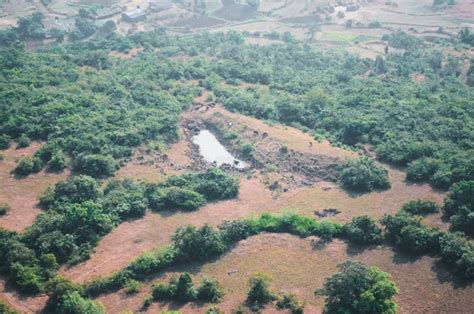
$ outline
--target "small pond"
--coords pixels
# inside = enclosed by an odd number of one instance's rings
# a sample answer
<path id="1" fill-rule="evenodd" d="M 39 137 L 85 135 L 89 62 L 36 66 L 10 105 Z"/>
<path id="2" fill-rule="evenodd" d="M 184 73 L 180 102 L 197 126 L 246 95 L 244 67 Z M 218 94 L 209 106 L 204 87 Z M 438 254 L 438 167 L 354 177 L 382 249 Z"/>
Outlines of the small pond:
<path id="1" fill-rule="evenodd" d="M 234 165 L 235 168 L 240 169 L 246 168 L 247 164 L 241 160 L 237 159 L 230 153 L 226 149 L 209 130 L 201 130 L 197 135 L 193 136 L 192 142 L 199 147 L 199 152 L 206 162 L 210 163 L 214 163 L 218 166 L 225 164 Z"/>

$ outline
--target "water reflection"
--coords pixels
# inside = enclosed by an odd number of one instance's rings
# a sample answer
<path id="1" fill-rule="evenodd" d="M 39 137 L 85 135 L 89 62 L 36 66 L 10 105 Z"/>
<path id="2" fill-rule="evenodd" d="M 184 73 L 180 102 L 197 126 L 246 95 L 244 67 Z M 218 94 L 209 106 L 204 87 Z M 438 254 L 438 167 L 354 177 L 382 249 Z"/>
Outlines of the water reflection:
<path id="1" fill-rule="evenodd" d="M 235 168 L 242 169 L 248 166 L 246 163 L 236 158 L 230 153 L 226 149 L 209 130 L 201 130 L 198 134 L 194 136 L 192 140 L 194 144 L 198 145 L 200 154 L 206 162 L 214 163 L 218 166 L 227 165 L 233 165 Z"/>

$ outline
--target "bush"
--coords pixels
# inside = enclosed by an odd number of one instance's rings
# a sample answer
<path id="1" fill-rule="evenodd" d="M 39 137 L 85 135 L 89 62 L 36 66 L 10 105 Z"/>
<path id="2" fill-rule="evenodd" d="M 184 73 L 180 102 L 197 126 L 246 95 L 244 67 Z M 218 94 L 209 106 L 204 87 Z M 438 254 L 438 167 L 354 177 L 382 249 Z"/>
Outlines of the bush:
<path id="1" fill-rule="evenodd" d="M 367 158 L 360 158 L 362 159 L 348 160 L 343 164 L 339 179 L 342 186 L 350 190 L 362 192 L 368 192 L 376 189 L 380 189 L 382 190 L 390 188 L 390 184 L 388 178 L 388 173 L 386 169 L 375 165 L 373 161 Z"/>
<path id="2" fill-rule="evenodd" d="M 296 296 L 293 294 L 285 294 L 279 298 L 277 302 L 277 307 L 280 309 L 289 309 L 291 314 L 303 314 L 304 312 L 304 303 L 301 302 L 297 300 Z"/>
<path id="3" fill-rule="evenodd" d="M 143 186 L 128 179 L 120 181 L 111 179 L 104 190 L 104 196 L 103 207 L 106 212 L 113 215 L 118 221 L 132 217 L 142 217 L 145 213 L 148 207 L 147 199 L 144 196 L 145 190 Z"/>
<path id="4" fill-rule="evenodd" d="M 413 216 L 404 212 L 399 212 L 394 215 L 386 215 L 381 219 L 381 223 L 385 228 L 385 237 L 387 241 L 395 245 L 401 232 L 404 227 L 409 226 L 421 227 L 421 218 L 419 217 Z"/>
<path id="5" fill-rule="evenodd" d="M 94 178 L 83 175 L 70 177 L 66 180 L 57 182 L 54 189 L 49 189 L 40 199 L 40 204 L 45 208 L 49 208 L 55 205 L 65 203 L 81 203 L 88 200 L 96 201 L 101 195 L 98 182 Z"/>
<path id="6" fill-rule="evenodd" d="M 462 231 L 470 235 L 474 235 L 474 180 L 469 181 L 463 181 L 456 183 L 451 187 L 445 200 L 443 211 L 444 211 L 445 216 L 450 218 L 451 226 L 451 230 L 458 231 Z"/>
<path id="7" fill-rule="evenodd" d="M 255 308 L 259 308 L 264 307 L 267 303 L 272 302 L 275 298 L 274 294 L 269 290 L 269 285 L 271 281 L 270 277 L 263 274 L 256 274 L 250 278 L 249 283 L 249 289 L 247 298 L 247 302 Z"/>
<path id="8" fill-rule="evenodd" d="M 6 214 L 10 209 L 10 206 L 8 204 L 4 203 L 0 203 L 0 216 L 2 216 Z"/>
<path id="9" fill-rule="evenodd" d="M 172 300 L 174 293 L 175 292 L 171 291 L 170 286 L 166 284 L 160 283 L 159 283 L 152 286 L 152 293 L 153 299 L 159 301 Z"/>
<path id="10" fill-rule="evenodd" d="M 196 290 L 193 286 L 192 279 L 189 273 L 182 273 L 179 277 L 175 285 L 175 288 L 171 290 L 175 291 L 174 292 L 174 298 L 176 301 L 185 303 L 188 302 L 196 300 L 197 294 Z"/>
<path id="11" fill-rule="evenodd" d="M 434 202 L 426 200 L 421 200 L 420 199 L 416 200 L 410 201 L 404 204 L 401 210 L 407 213 L 415 215 L 419 215 L 426 216 L 426 215 L 438 212 L 438 206 Z"/>
<path id="12" fill-rule="evenodd" d="M 174 186 L 189 189 L 201 194 L 209 201 L 215 200 L 230 199 L 238 196 L 239 188 L 239 184 L 238 180 L 228 175 L 221 169 L 210 167 L 205 172 L 195 173 L 190 173 L 179 176 L 173 176 L 167 179 L 164 185 L 169 187 Z"/>
<path id="13" fill-rule="evenodd" d="M 43 166 L 41 159 L 40 159 L 36 157 L 25 157 L 21 159 L 20 159 L 15 168 L 13 171 L 14 174 L 21 176 L 26 176 L 32 173 L 35 173 L 40 172 Z"/>
<path id="14" fill-rule="evenodd" d="M 381 228 L 377 226 L 375 222 L 368 216 L 360 216 L 352 219 L 350 223 L 345 224 L 342 229 L 342 233 L 345 238 L 349 241 L 358 244 L 367 245 L 378 244 L 383 240 Z"/>
<path id="15" fill-rule="evenodd" d="M 8 135 L 2 134 L 0 134 L 0 150 L 8 149 L 10 147 L 10 143 L 11 139 Z"/>
<path id="16" fill-rule="evenodd" d="M 20 314 L 17 311 L 9 307 L 4 301 L 0 300 L 0 313 L 5 314 Z"/>
<path id="17" fill-rule="evenodd" d="M 407 174 L 406 175 L 406 179 L 413 182 L 417 182 L 429 180 L 436 172 L 439 169 L 440 163 L 438 160 L 428 157 L 424 157 L 426 158 L 421 158 L 416 160 L 409 163 L 406 170 Z"/>
<path id="18" fill-rule="evenodd" d="M 130 279 L 125 282 L 125 292 L 128 294 L 133 294 L 137 293 L 140 289 L 142 285 L 141 284 L 139 281 L 132 279 Z"/>
<path id="19" fill-rule="evenodd" d="M 217 281 L 212 279 L 207 278 L 203 278 L 197 290 L 197 296 L 198 300 L 205 302 L 209 302 L 216 303 L 223 297 L 223 293 L 222 289 Z"/>
<path id="20" fill-rule="evenodd" d="M 407 225 L 401 229 L 400 233 L 397 237 L 396 246 L 403 250 L 413 253 L 419 254 L 430 253 L 434 254 L 438 253 L 439 249 L 439 238 L 440 234 L 439 230 L 435 229 L 430 229 L 426 227 L 422 226 Z"/>
<path id="21" fill-rule="evenodd" d="M 182 273 L 178 278 L 172 277 L 168 285 L 160 283 L 153 286 L 152 289 L 152 295 L 155 300 L 161 301 L 166 300 L 170 300 L 185 303 L 196 300 L 197 294 L 196 290 L 193 286 L 191 277 L 189 273 Z"/>
<path id="22" fill-rule="evenodd" d="M 204 205 L 205 201 L 205 197 L 198 193 L 191 190 L 177 187 L 171 187 L 165 190 L 164 195 L 163 204 L 164 202 L 164 208 L 171 209 L 179 209 L 187 211 L 195 210 Z"/>
<path id="23" fill-rule="evenodd" d="M 48 166 L 49 170 L 54 171 L 60 171 L 64 169 L 67 165 L 66 157 L 62 150 L 58 150 L 53 153 L 53 154 L 48 162 Z"/>
<path id="24" fill-rule="evenodd" d="M 346 261 L 338 266 L 340 271 L 326 280 L 323 288 L 316 291 L 316 294 L 325 296 L 325 313 L 396 313 L 397 306 L 392 298 L 399 292 L 396 286 L 390 279 L 388 274 L 375 267 L 368 267 L 360 262 Z"/>
<path id="25" fill-rule="evenodd" d="M 318 236 L 325 240 L 329 240 L 333 237 L 339 235 L 341 228 L 340 224 L 327 220 L 317 221 L 309 217 L 289 213 L 282 215 L 263 214 L 258 218 L 250 219 L 246 221 L 250 234 L 257 234 L 264 231 L 269 232 L 284 232 L 304 237 L 312 235 Z"/>
<path id="26" fill-rule="evenodd" d="M 176 251 L 176 256 L 178 260 L 188 262 L 193 261 L 206 261 L 213 257 L 217 256 L 223 253 L 227 250 L 227 246 L 220 232 L 215 230 L 208 225 L 206 225 L 199 229 L 193 226 L 189 226 L 182 228 L 178 228 L 172 238 L 174 242 L 174 246 Z"/>
<path id="27" fill-rule="evenodd" d="M 18 138 L 17 145 L 17 149 L 22 148 L 28 147 L 31 143 L 31 141 L 29 137 L 24 134 L 23 134 Z"/>
<path id="28" fill-rule="evenodd" d="M 89 155 L 81 155 L 75 159 L 73 166 L 73 170 L 89 176 L 97 178 L 111 176 L 115 174 L 116 168 L 115 161 L 111 156 L 105 155 L 96 155 L 93 154 Z"/>
<path id="29" fill-rule="evenodd" d="M 441 236 L 439 241 L 440 243 L 440 254 L 443 262 L 452 267 L 457 274 L 466 280 L 470 280 L 474 279 L 474 245 L 461 233 L 458 232 L 454 233 L 447 233 Z"/>

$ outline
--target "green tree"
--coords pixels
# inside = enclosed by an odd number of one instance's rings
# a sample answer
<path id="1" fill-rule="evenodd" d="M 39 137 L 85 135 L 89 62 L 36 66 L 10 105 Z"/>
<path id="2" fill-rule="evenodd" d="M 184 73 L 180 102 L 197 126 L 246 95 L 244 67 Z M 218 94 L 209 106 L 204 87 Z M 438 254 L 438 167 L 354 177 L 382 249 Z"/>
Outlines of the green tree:
<path id="1" fill-rule="evenodd" d="M 474 235 L 474 179 L 469 181 L 462 181 L 454 184 L 449 190 L 448 195 L 445 199 L 443 211 L 446 217 L 450 218 L 451 228 L 453 230 L 466 232 L 467 234 Z"/>
<path id="2" fill-rule="evenodd" d="M 271 281 L 270 277 L 264 274 L 256 274 L 250 278 L 249 283 L 249 289 L 247 297 L 247 301 L 251 306 L 255 308 L 259 308 L 264 307 L 267 303 L 272 302 L 275 298 L 274 294 L 269 290 L 269 286 Z"/>
<path id="3" fill-rule="evenodd" d="M 217 281 L 209 278 L 203 278 L 197 290 L 197 297 L 200 301 L 207 302 L 217 303 L 223 296 L 223 292 L 221 287 Z"/>
<path id="4" fill-rule="evenodd" d="M 343 226 L 342 233 L 348 240 L 354 243 L 361 244 L 365 245 L 378 244 L 383 240 L 381 228 L 377 226 L 375 222 L 368 216 L 360 216 L 352 219 L 352 221 Z"/>
<path id="5" fill-rule="evenodd" d="M 369 267 L 359 262 L 347 261 L 338 266 L 340 271 L 326 280 L 323 288 L 316 291 L 317 295 L 325 296 L 325 313 L 396 313 L 397 306 L 392 298 L 399 292 L 394 282 L 390 280 L 389 274 L 383 272 L 376 267 Z"/>

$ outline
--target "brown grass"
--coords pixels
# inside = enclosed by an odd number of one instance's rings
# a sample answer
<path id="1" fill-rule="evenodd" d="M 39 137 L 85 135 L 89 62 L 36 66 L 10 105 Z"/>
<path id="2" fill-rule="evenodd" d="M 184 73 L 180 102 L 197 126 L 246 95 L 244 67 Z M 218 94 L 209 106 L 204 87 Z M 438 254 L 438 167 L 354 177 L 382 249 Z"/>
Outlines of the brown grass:
<path id="1" fill-rule="evenodd" d="M 265 185 L 266 176 L 256 173 L 252 179 L 242 178 L 239 199 L 209 204 L 194 212 L 166 212 L 158 214 L 149 213 L 142 219 L 124 223 L 119 226 L 101 240 L 90 260 L 68 269 L 62 268 L 61 273 L 71 279 L 82 282 L 90 280 L 94 277 L 107 275 L 125 266 L 137 256 L 156 247 L 170 243 L 170 238 L 176 228 L 187 224 L 200 225 L 207 223 L 217 225 L 226 220 L 235 220 L 254 213 L 271 212 L 280 212 L 290 209 L 302 214 L 313 216 L 314 211 L 329 208 L 336 208 L 342 212 L 332 219 L 344 222 L 356 216 L 367 214 L 377 219 L 382 217 L 384 213 L 395 213 L 407 201 L 419 198 L 432 200 L 438 203 L 442 202 L 443 194 L 435 191 L 427 184 L 407 184 L 404 180 L 405 174 L 401 171 L 388 167 L 392 187 L 389 191 L 367 193 L 361 195 L 348 193 L 336 185 L 328 182 L 319 182 L 313 187 L 295 188 L 276 197 Z M 309 146 L 307 141 L 312 137 L 293 128 L 286 128 L 279 125 L 269 126 L 258 120 L 227 112 L 221 108 L 216 109 L 237 121 L 252 127 L 257 127 L 262 131 L 268 131 L 269 135 L 288 143 L 289 147 L 299 150 L 308 151 L 315 149 L 319 152 L 339 156 L 354 156 L 354 153 L 335 148 L 326 142 Z M 129 174 L 136 173 L 146 176 L 148 170 L 135 166 L 131 166 L 125 172 Z M 183 156 L 181 144 L 179 143 L 171 148 L 176 150 L 176 155 L 169 153 L 170 161 Z M 432 225 L 447 228 L 438 217 L 427 221 Z M 147 168 L 153 173 L 158 170 Z M 120 171 L 118 177 L 125 176 Z"/>
<path id="2" fill-rule="evenodd" d="M 0 218 L 0 227 L 11 230 L 18 231 L 22 231 L 32 223 L 41 210 L 37 206 L 39 196 L 51 185 L 67 177 L 70 171 L 66 170 L 61 173 L 49 173 L 44 170 L 37 174 L 33 174 L 23 178 L 16 178 L 11 175 L 11 171 L 15 168 L 17 160 L 25 156 L 32 156 L 43 143 L 33 142 L 29 147 L 21 149 L 15 149 L 13 144 L 8 150 L 1 151 L 5 158 L 0 163 L 0 203 L 5 203 L 9 204 L 11 208 L 6 215 Z"/>
<path id="3" fill-rule="evenodd" d="M 0 300 L 4 301 L 11 307 L 21 313 L 40 313 L 46 304 L 48 296 L 44 294 L 41 294 L 33 296 L 29 296 L 23 295 L 17 292 L 14 288 L 9 286 L 2 277 L 0 280 Z"/>
<path id="4" fill-rule="evenodd" d="M 271 288 L 275 293 L 288 292 L 295 293 L 299 299 L 306 301 L 306 313 L 321 313 L 324 302 L 323 298 L 314 296 L 313 291 L 322 286 L 326 278 L 337 271 L 336 265 L 348 259 L 358 260 L 370 265 L 376 266 L 391 274 L 400 291 L 396 299 L 400 313 L 461 313 L 474 307 L 473 287 L 460 288 L 444 280 L 444 271 L 438 267 L 431 257 L 422 257 L 418 259 L 411 259 L 394 251 L 390 248 L 381 246 L 361 251 L 347 246 L 344 242 L 337 240 L 323 247 L 319 245 L 316 238 L 301 239 L 287 234 L 261 234 L 240 242 L 235 248 L 218 260 L 204 265 L 192 265 L 188 267 L 176 268 L 160 277 L 155 281 L 167 281 L 172 274 L 185 271 L 192 272 L 195 283 L 204 275 L 218 280 L 225 288 L 225 296 L 219 306 L 224 313 L 228 313 L 246 299 L 248 278 L 255 272 L 266 273 L 273 278 Z M 150 282 L 135 296 L 126 296 L 123 291 L 98 298 L 110 313 L 126 309 L 133 311 L 139 311 L 144 298 L 149 296 Z M 155 303 L 147 312 L 154 313 L 165 310 L 178 309 L 184 313 L 204 312 L 208 305 L 196 304 L 183 305 Z M 269 305 L 263 313 L 276 313 L 275 306 Z"/>

